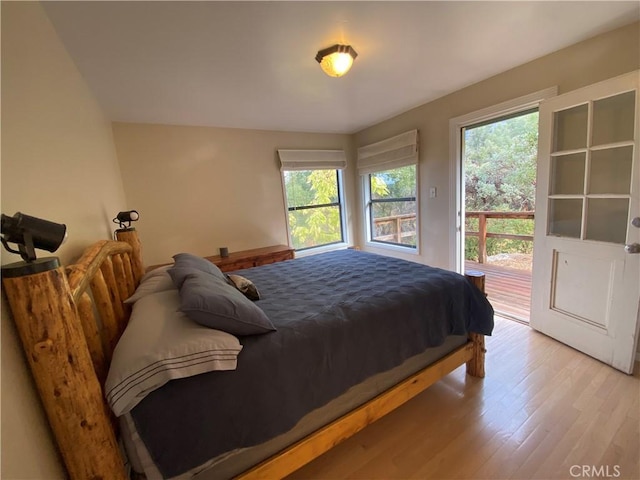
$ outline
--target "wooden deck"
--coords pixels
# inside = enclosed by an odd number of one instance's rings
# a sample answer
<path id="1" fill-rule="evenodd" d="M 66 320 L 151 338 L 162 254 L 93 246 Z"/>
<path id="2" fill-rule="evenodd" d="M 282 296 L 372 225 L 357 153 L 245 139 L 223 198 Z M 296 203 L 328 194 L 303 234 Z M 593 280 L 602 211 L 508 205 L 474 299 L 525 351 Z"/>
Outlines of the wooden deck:
<path id="1" fill-rule="evenodd" d="M 485 273 L 486 284 L 485 288 L 489 300 L 492 304 L 495 311 L 509 317 L 513 317 L 517 319 L 528 323 L 530 312 L 531 290 L 531 272 L 526 270 L 520 270 L 488 264 L 482 264 L 466 260 L 465 265 L 466 270 L 477 270 Z"/>

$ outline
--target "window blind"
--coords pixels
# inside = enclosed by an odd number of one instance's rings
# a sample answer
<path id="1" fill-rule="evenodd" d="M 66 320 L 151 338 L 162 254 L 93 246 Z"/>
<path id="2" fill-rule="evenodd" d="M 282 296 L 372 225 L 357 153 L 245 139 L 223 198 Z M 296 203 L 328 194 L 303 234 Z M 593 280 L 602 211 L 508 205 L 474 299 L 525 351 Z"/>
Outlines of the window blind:
<path id="1" fill-rule="evenodd" d="M 412 130 L 376 143 L 368 145 L 358 148 L 357 168 L 360 175 L 363 175 L 410 165 L 416 165 L 418 162 L 418 130 Z"/>
<path id="2" fill-rule="evenodd" d="M 280 150 L 279 148 L 278 152 L 280 159 L 282 171 L 303 170 L 318 170 L 322 169 L 335 170 L 341 170 L 346 168 L 347 164 L 345 151 L 341 150 Z"/>

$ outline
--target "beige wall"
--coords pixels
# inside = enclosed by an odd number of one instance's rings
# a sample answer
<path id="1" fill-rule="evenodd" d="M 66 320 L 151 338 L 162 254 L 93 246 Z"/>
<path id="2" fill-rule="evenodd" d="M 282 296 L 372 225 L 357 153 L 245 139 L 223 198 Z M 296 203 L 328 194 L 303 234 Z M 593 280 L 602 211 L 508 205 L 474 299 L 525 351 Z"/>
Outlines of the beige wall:
<path id="1" fill-rule="evenodd" d="M 218 254 L 218 247 L 225 246 L 234 251 L 276 244 L 287 244 L 286 217 L 277 149 L 346 149 L 349 155 L 350 137 L 346 135 L 297 133 L 251 130 L 114 123 L 113 131 L 129 207 L 140 211 L 141 219 L 136 225 L 142 239 L 144 260 L 147 265 L 171 261 L 171 256 L 182 251 L 203 255 Z M 347 201 L 353 203 L 353 167 L 345 171 L 345 182 L 348 187 Z"/>
<path id="2" fill-rule="evenodd" d="M 450 249 L 455 247 L 455 235 L 450 225 L 451 213 L 455 208 L 450 206 L 451 188 L 455 188 L 455 179 L 451 177 L 449 143 L 449 120 L 454 118 L 553 86 L 558 86 L 558 93 L 563 93 L 640 68 L 640 24 L 636 23 L 588 40 L 523 65 L 421 106 L 357 133 L 355 139 L 355 147 L 369 144 L 411 129 L 418 128 L 421 140 L 419 171 L 420 195 L 420 256 L 402 255 L 406 258 L 435 266 L 450 268 Z M 362 229 L 362 205 L 359 205 L 356 231 L 361 235 Z M 435 185 L 439 191 L 436 199 L 428 198 L 428 188 Z M 384 252 L 380 249 L 369 249 L 373 251 Z M 362 243 L 362 235 L 357 239 Z M 355 197 L 361 199 L 361 193 Z"/>
<path id="3" fill-rule="evenodd" d="M 40 4 L 33 2 L 1 2 L 2 26 L 2 167 L 1 190 L 2 212 L 11 216 L 17 211 L 68 224 L 69 238 L 56 254 L 64 263 L 78 256 L 84 247 L 99 238 L 109 238 L 111 233 L 111 219 L 126 203 L 109 122 L 105 117 L 54 31 Z M 12 322 L 7 313 L 3 299 L 1 333 L 1 450 L 2 456 L 1 477 L 8 479 L 54 479 L 63 477 L 63 472 Z M 19 257 L 2 250 L 2 264 L 19 261 Z"/>

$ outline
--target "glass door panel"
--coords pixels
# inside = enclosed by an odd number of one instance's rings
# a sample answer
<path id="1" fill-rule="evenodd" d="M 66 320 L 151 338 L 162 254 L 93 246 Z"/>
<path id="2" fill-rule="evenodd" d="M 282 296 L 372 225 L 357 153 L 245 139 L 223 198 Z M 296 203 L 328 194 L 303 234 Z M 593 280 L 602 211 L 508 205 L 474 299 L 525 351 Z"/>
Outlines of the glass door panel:
<path id="1" fill-rule="evenodd" d="M 584 185 L 586 152 L 566 155 L 560 155 L 552 158 L 550 185 L 550 195 L 571 194 L 578 194 L 582 195 L 584 192 Z"/>
<path id="2" fill-rule="evenodd" d="M 612 199 L 603 198 L 589 198 L 587 205 L 586 234 L 585 239 L 606 242 L 624 244 L 626 239 L 629 205 L 629 199 L 611 198 Z"/>
<path id="3" fill-rule="evenodd" d="M 588 194 L 630 194 L 633 157 L 633 146 L 624 146 L 626 147 L 613 148 L 593 151 L 591 155 L 591 159 Z"/>
<path id="4" fill-rule="evenodd" d="M 581 238 L 582 207 L 583 199 L 550 199 L 548 216 L 549 220 L 548 225 L 548 230 L 550 235 L 560 236 L 564 237 Z"/>
<path id="5" fill-rule="evenodd" d="M 595 101 L 593 105 L 592 142 L 592 146 L 602 145 L 620 142 L 633 141 L 635 104 L 635 91 L 631 91 L 625 93 Z"/>
<path id="6" fill-rule="evenodd" d="M 582 149 L 587 147 L 588 104 L 584 104 L 568 109 L 559 111 L 554 113 L 553 152 Z"/>

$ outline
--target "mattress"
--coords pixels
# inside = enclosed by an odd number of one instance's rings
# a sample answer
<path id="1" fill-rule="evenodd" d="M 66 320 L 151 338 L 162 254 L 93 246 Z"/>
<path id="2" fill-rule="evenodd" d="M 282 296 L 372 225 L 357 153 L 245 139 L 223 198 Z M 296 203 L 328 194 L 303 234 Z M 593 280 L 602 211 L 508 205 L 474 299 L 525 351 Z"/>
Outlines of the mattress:
<path id="1" fill-rule="evenodd" d="M 235 477 L 261 462 L 276 454 L 298 441 L 363 404 L 466 343 L 467 336 L 449 336 L 442 345 L 428 349 L 424 352 L 408 359 L 400 365 L 388 371 L 374 375 L 323 406 L 305 415 L 294 428 L 274 438 L 256 446 L 227 452 L 183 474 L 177 478 L 200 480 L 221 480 Z M 148 472 L 148 478 L 160 478 L 161 476 L 135 429 L 135 425 L 129 415 L 121 418 L 121 431 L 123 438 L 127 439 L 127 447 L 134 470 L 138 472 Z"/>

